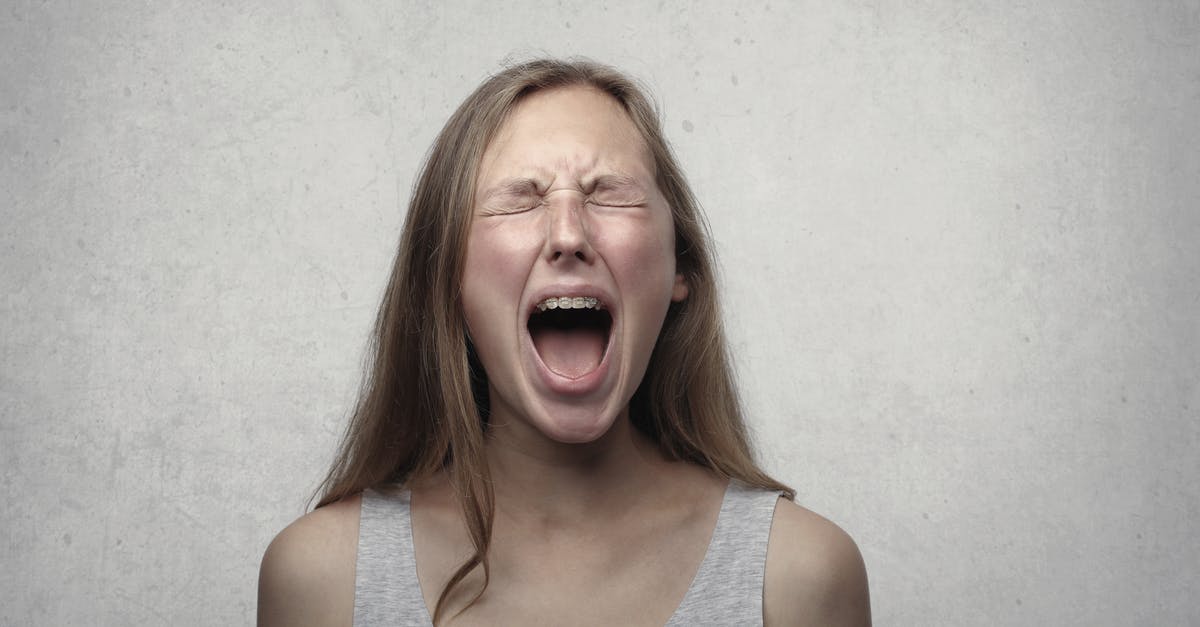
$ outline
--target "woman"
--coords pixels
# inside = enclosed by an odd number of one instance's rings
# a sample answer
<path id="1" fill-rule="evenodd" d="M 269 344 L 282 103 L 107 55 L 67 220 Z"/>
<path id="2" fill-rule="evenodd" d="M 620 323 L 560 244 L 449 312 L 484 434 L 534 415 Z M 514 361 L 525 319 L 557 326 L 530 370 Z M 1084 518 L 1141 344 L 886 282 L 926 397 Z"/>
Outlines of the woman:
<path id="1" fill-rule="evenodd" d="M 662 135 L 653 107 L 633 82 L 611 68 L 588 62 L 540 60 L 513 67 L 487 80 L 460 106 L 439 135 L 415 187 L 394 268 L 376 326 L 373 367 L 316 509 L 281 532 L 265 553 L 260 578 L 260 625 L 513 624 L 682 625 L 686 624 L 861 625 L 870 623 L 865 570 L 854 542 L 835 525 L 792 503 L 793 492 L 761 471 L 752 460 L 729 367 L 719 318 L 709 242 L 695 201 Z"/>

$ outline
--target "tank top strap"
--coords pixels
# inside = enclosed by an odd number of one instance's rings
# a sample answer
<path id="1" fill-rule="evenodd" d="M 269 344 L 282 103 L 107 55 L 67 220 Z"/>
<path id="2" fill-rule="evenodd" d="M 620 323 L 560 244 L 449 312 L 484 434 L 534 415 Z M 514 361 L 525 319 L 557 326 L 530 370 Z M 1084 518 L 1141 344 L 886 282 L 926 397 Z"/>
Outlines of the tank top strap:
<path id="1" fill-rule="evenodd" d="M 355 604 L 353 625 L 357 627 L 396 626 L 412 626 L 429 627 L 432 623 L 420 587 L 416 568 L 410 514 L 410 491 L 397 489 L 369 489 L 362 493 L 355 587 Z"/>
<path id="2" fill-rule="evenodd" d="M 760 490 L 732 480 L 726 491 L 707 552 L 683 600 L 667 623 L 668 627 L 762 624 L 762 596 L 767 544 L 775 506 L 780 493 Z M 364 490 L 361 507 L 356 575 L 354 622 L 355 627 L 392 626 L 396 625 L 430 627 L 432 622 L 418 582 L 411 529 L 410 494 L 407 490 L 380 490 Z"/>
<path id="3" fill-rule="evenodd" d="M 763 587 L 768 539 L 779 492 L 760 490 L 732 480 L 727 489 L 708 550 L 685 597 L 667 625 L 671 627 L 698 625 L 762 625 Z"/>

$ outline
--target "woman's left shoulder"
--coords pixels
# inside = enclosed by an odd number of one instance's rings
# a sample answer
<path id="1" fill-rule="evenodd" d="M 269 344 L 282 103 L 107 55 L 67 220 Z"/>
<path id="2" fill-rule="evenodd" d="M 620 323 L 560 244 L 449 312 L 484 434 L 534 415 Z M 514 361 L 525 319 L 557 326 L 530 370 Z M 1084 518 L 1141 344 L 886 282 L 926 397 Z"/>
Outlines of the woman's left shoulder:
<path id="1" fill-rule="evenodd" d="M 802 625 L 859 626 L 870 625 L 870 605 L 866 570 L 860 551 L 852 538 L 832 521 L 781 497 L 777 503 L 769 537 L 764 586 L 764 625 Z"/>

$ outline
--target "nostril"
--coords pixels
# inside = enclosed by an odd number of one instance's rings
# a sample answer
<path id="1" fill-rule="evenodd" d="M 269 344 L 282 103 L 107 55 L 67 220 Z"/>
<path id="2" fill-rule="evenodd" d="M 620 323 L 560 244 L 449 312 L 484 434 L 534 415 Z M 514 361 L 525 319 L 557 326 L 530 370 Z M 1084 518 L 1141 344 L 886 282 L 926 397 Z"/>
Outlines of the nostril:
<path id="1" fill-rule="evenodd" d="M 577 250 L 574 254 L 577 259 L 582 260 L 580 261 L 585 260 L 585 258 L 582 252 Z"/>

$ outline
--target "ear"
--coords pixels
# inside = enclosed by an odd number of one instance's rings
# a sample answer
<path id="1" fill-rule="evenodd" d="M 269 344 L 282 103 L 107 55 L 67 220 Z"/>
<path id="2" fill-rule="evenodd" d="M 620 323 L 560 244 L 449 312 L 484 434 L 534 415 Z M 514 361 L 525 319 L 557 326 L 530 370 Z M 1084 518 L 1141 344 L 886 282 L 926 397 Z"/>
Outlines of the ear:
<path id="1" fill-rule="evenodd" d="M 683 273 L 676 273 L 671 298 L 672 302 L 681 302 L 687 298 L 689 292 L 689 288 Z"/>

